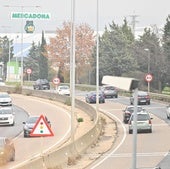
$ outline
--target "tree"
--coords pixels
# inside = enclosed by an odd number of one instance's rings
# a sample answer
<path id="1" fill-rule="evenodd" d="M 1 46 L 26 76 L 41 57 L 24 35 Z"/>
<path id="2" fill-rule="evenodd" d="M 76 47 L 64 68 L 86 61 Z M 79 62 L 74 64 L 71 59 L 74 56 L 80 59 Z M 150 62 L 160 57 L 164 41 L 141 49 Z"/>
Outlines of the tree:
<path id="1" fill-rule="evenodd" d="M 24 67 L 25 69 L 29 68 L 33 71 L 32 72 L 31 76 L 32 80 L 37 80 L 39 77 L 39 71 L 40 73 L 39 64 L 39 47 L 34 43 L 36 42 L 33 42 L 28 54 L 28 57 L 25 58 Z"/>
<path id="2" fill-rule="evenodd" d="M 26 58 L 24 63 L 26 64 L 24 65 L 25 69 L 27 68 L 31 68 L 33 73 L 32 72 L 31 78 L 32 76 L 32 80 L 35 80 L 39 78 L 42 79 L 48 79 L 48 58 L 46 56 L 46 51 L 45 47 L 46 45 L 46 41 L 44 37 L 44 32 L 42 32 L 42 36 L 41 45 L 40 42 L 37 46 L 33 41 L 31 49 L 29 51 L 28 57 Z"/>
<path id="3" fill-rule="evenodd" d="M 100 79 L 105 75 L 109 75 L 122 76 L 122 74 L 131 70 L 135 69 L 136 65 L 136 61 L 134 60 L 132 46 L 133 48 L 134 38 L 130 28 L 128 26 L 126 20 L 124 20 L 124 24 L 121 26 L 116 25 L 113 21 L 109 26 L 109 28 L 106 27 L 104 32 L 99 41 L 99 69 Z M 96 54 L 96 50 L 93 54 L 94 59 Z"/>
<path id="4" fill-rule="evenodd" d="M 64 21 L 62 29 L 57 28 L 56 33 L 56 37 L 52 38 L 50 38 L 50 43 L 51 44 L 47 45 L 46 49 L 48 52 L 48 57 L 51 62 L 53 68 L 56 69 L 57 66 L 59 69 L 58 73 L 59 72 L 58 76 L 63 77 L 65 77 L 62 79 L 66 82 L 69 82 L 69 78 L 70 60 L 70 50 L 71 44 L 70 46 L 71 40 L 71 25 L 69 22 L 65 22 Z M 81 24 L 80 26 L 76 26 L 75 37 L 76 45 L 75 43 L 76 49 L 75 48 L 76 59 L 76 68 L 77 80 L 81 77 L 82 77 L 86 69 L 90 70 L 89 69 L 91 62 L 91 55 L 94 44 L 94 31 L 86 24 Z"/>
<path id="5" fill-rule="evenodd" d="M 163 55 L 160 45 L 160 40 L 154 32 L 152 32 L 150 28 L 145 28 L 142 36 L 140 36 L 139 40 L 136 41 L 136 47 L 135 45 L 136 55 L 137 61 L 139 66 L 138 69 L 140 71 L 143 73 L 143 78 L 141 76 L 140 79 L 143 79 L 142 82 L 143 84 L 146 83 L 144 80 L 144 77 L 147 72 L 148 74 L 148 65 L 150 68 L 150 72 L 153 76 L 154 78 L 154 82 L 155 83 L 151 82 L 152 88 L 155 88 L 160 90 L 161 92 L 162 87 L 162 83 L 163 83 L 165 79 L 166 65 L 165 58 Z"/>
<path id="6" fill-rule="evenodd" d="M 9 40 L 7 36 L 3 36 L 5 37 L 0 38 L 0 47 L 1 51 L 0 56 L 0 63 L 1 61 L 4 65 L 3 71 L 4 79 L 6 79 L 7 73 L 7 63 L 9 60 L 9 55 L 11 60 L 12 59 L 14 54 L 13 53 L 13 40 Z M 10 51 L 10 56 L 9 54 Z"/>
<path id="7" fill-rule="evenodd" d="M 163 34 L 164 32 L 162 41 L 163 43 L 164 54 L 170 61 L 170 15 L 169 15 L 166 20 L 166 24 L 164 25 Z"/>
<path id="8" fill-rule="evenodd" d="M 44 35 L 44 30 L 42 33 L 41 45 L 39 47 L 39 78 L 42 79 L 48 79 L 48 58 L 45 56 L 47 56 L 45 47 L 46 45 L 46 41 Z"/>

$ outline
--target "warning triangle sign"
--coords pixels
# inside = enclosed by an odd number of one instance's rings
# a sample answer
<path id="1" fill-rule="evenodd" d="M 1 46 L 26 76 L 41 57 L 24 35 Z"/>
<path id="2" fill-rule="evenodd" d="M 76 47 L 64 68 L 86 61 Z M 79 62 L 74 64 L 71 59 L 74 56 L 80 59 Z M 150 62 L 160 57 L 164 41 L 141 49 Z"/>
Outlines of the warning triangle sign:
<path id="1" fill-rule="evenodd" d="M 30 134 L 30 136 L 54 136 L 54 135 L 48 123 L 43 115 L 41 115 L 34 126 Z"/>

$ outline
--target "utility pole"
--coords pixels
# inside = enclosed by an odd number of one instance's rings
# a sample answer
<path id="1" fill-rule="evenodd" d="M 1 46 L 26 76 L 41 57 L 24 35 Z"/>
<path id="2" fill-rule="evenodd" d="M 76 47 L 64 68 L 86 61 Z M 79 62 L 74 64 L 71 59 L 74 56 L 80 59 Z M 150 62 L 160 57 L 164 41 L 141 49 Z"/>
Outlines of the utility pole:
<path id="1" fill-rule="evenodd" d="M 128 16 L 132 18 L 131 24 L 132 26 L 132 32 L 135 38 L 135 31 L 136 23 L 139 22 L 135 19 L 140 15 L 138 15 L 132 14 L 134 15 L 130 15 Z"/>

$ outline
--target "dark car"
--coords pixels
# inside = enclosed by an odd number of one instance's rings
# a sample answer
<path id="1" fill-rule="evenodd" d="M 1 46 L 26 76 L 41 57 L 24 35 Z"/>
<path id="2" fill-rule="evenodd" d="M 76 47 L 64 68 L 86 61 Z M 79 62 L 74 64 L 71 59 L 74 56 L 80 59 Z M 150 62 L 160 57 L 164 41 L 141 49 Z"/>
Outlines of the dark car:
<path id="1" fill-rule="evenodd" d="M 137 103 L 138 105 L 141 104 L 146 104 L 150 105 L 150 94 L 149 96 L 148 92 L 142 91 L 138 91 L 137 99 Z M 130 103 L 131 105 L 134 104 L 134 92 L 131 98 L 130 96 Z"/>
<path id="2" fill-rule="evenodd" d="M 0 164 L 3 164 L 10 161 L 15 161 L 15 148 L 13 143 L 11 139 L 4 137 L 0 137 Z"/>
<path id="3" fill-rule="evenodd" d="M 92 91 L 88 93 L 87 93 L 85 97 L 86 102 L 89 103 L 96 103 L 96 91 Z M 99 103 L 105 103 L 105 96 L 104 95 L 100 90 L 99 95 Z"/>
<path id="4" fill-rule="evenodd" d="M 105 98 L 109 97 L 114 98 L 112 97 L 118 98 L 118 91 L 114 86 L 104 85 L 106 86 L 101 86 L 101 90 L 104 94 Z"/>
<path id="5" fill-rule="evenodd" d="M 24 137 L 30 137 L 30 134 L 35 125 L 37 121 L 40 117 L 41 116 L 30 116 L 27 120 L 26 122 L 23 122 L 24 126 L 23 127 Z M 50 127 L 51 127 L 51 123 L 50 122 L 45 115 L 45 120 L 46 120 L 49 126 Z"/>
<path id="6" fill-rule="evenodd" d="M 123 111 L 123 122 L 127 124 L 131 116 L 131 115 L 134 111 L 134 106 L 130 105 L 126 107 Z M 144 110 L 141 106 L 137 106 L 137 112 L 143 111 Z"/>
<path id="7" fill-rule="evenodd" d="M 48 80 L 46 79 L 38 79 L 38 81 L 37 79 L 33 85 L 34 90 L 49 90 L 50 88 L 50 84 Z"/>

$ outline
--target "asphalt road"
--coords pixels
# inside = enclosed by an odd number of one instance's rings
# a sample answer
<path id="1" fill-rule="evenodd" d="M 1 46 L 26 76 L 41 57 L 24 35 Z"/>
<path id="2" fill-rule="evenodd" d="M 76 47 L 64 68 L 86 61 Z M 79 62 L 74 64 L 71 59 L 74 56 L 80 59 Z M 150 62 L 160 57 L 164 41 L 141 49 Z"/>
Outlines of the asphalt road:
<path id="1" fill-rule="evenodd" d="M 144 105 L 142 106 L 151 113 L 153 118 L 152 122 L 153 126 L 153 133 L 143 133 L 137 134 L 137 144 L 136 165 L 137 169 L 153 169 L 159 166 L 162 169 L 170 169 L 170 153 L 169 155 L 170 146 L 169 142 L 170 138 L 170 134 L 169 129 L 170 121 L 166 117 L 165 111 L 166 105 L 164 104 L 152 101 L 150 105 Z M 133 136 L 132 134 L 128 134 L 128 124 L 123 124 L 123 115 L 122 111 L 126 105 L 129 105 L 129 99 L 124 97 L 120 97 L 117 99 L 107 99 L 105 104 L 101 104 L 100 107 L 104 112 L 117 121 L 118 129 L 118 136 L 112 150 L 108 152 L 91 165 L 86 168 L 88 169 L 130 169 L 132 168 Z M 119 107 L 115 109 L 112 103 L 118 103 Z"/>
<path id="2" fill-rule="evenodd" d="M 51 149 L 57 147 L 63 143 L 69 138 L 70 134 L 70 113 L 66 110 L 64 108 L 60 108 L 59 106 L 54 104 L 49 101 L 42 99 L 34 97 L 28 96 L 24 96 L 15 94 L 11 94 L 11 96 L 13 100 L 13 104 L 21 107 L 20 111 L 16 112 L 16 126 L 6 127 L 1 130 L 1 134 L 4 133 L 3 135 L 8 136 L 13 136 L 17 135 L 18 136 L 14 139 L 14 143 L 16 151 L 16 158 L 14 162 L 10 162 L 6 165 L 4 166 L 0 166 L 0 168 L 5 169 L 10 169 L 14 168 L 20 164 L 21 164 L 40 155 L 47 153 Z M 46 115 L 51 122 L 52 126 L 51 130 L 53 131 L 54 135 L 55 136 L 49 137 L 44 137 L 24 138 L 23 135 L 23 131 L 22 133 L 23 126 L 22 122 L 27 118 L 26 112 L 30 115 L 42 115 L 40 114 Z M 16 108 L 18 111 L 17 107 Z M 19 126 L 18 128 L 16 127 Z M 14 134 L 11 133 L 13 132 Z"/>

